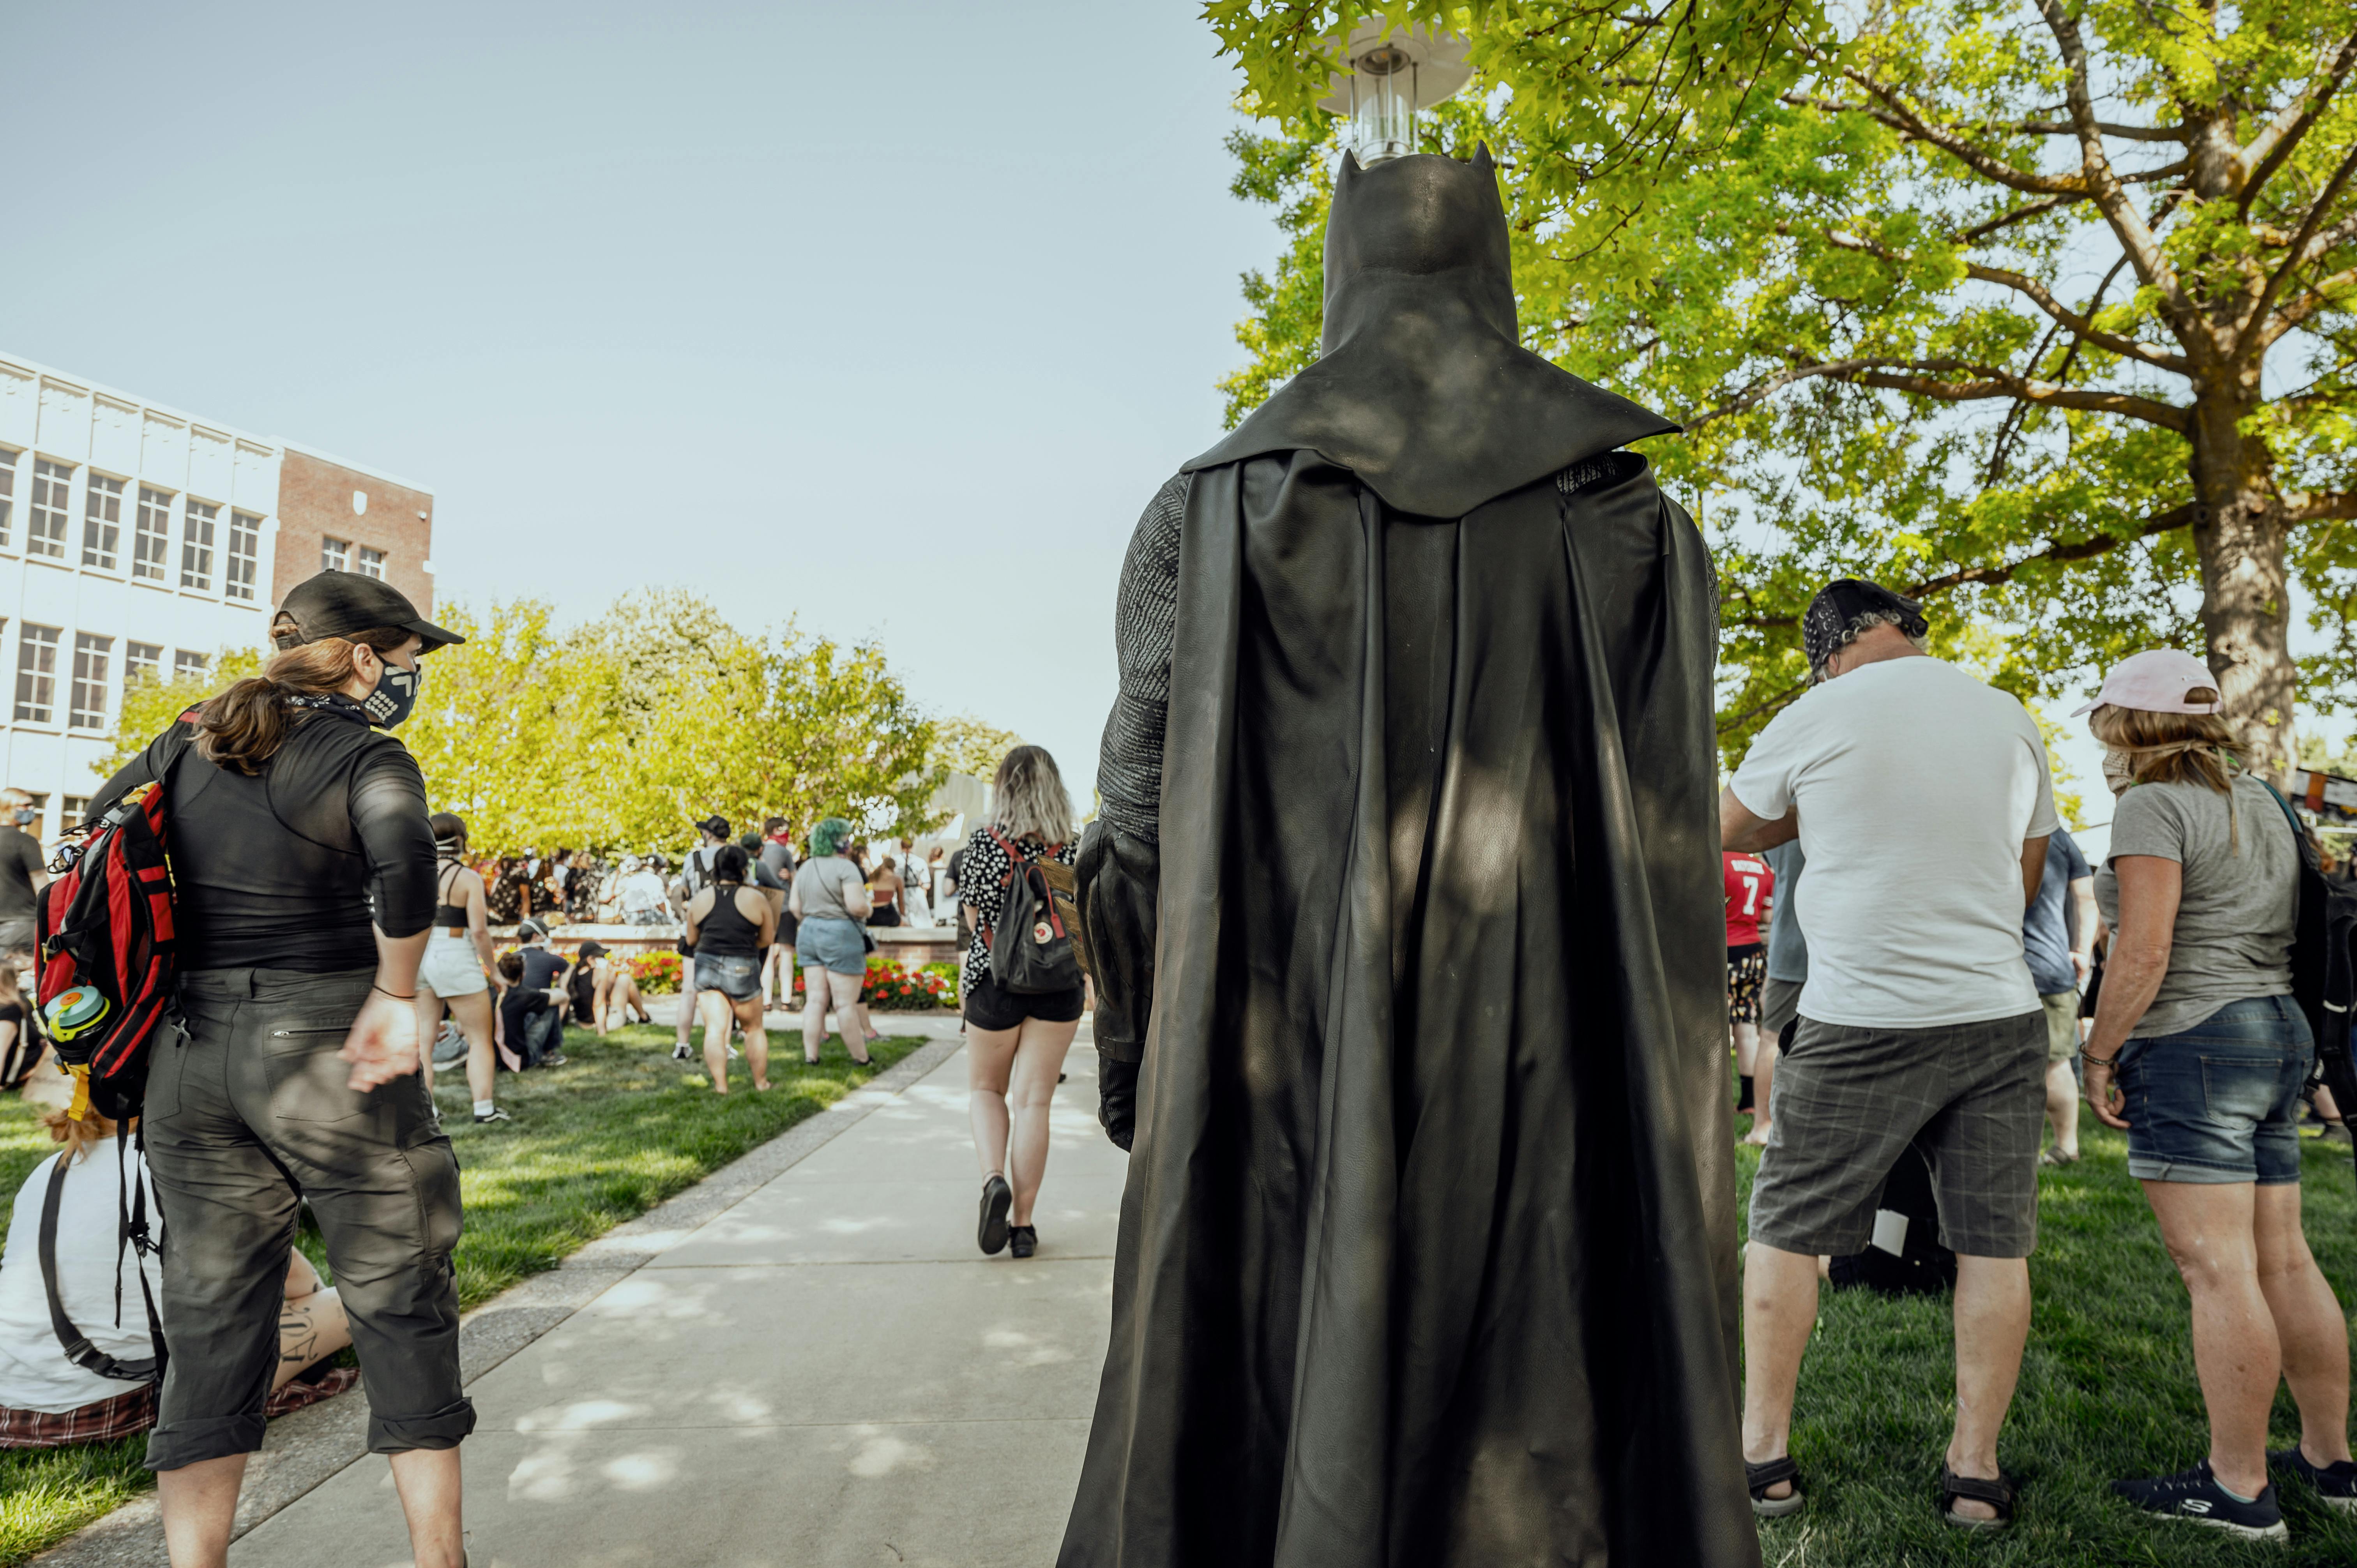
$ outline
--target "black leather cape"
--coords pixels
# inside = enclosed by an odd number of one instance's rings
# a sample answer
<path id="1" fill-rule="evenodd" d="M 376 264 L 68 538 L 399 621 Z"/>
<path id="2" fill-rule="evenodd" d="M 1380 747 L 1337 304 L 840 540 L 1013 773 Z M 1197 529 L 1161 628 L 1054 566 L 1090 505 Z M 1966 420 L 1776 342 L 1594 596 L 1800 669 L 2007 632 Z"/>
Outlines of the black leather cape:
<path id="1" fill-rule="evenodd" d="M 1760 1561 L 1737 1441 L 1735 1223 L 1712 712 L 1716 585 L 1700 536 L 1632 453 L 1584 463 L 1668 424 L 1524 352 L 1516 344 L 1502 216 L 1486 154 L 1470 166 L 1428 156 L 1341 171 L 1329 236 L 1328 355 L 1189 468 L 1161 801 L 1159 858 L 1095 846 L 1092 917 L 1151 924 L 1092 940 L 1149 949 L 1107 1001 L 1148 1020 L 1115 1271 L 1111 1344 L 1061 1568 L 1424 1568 L 1563 1563 L 1750 1568 Z"/>

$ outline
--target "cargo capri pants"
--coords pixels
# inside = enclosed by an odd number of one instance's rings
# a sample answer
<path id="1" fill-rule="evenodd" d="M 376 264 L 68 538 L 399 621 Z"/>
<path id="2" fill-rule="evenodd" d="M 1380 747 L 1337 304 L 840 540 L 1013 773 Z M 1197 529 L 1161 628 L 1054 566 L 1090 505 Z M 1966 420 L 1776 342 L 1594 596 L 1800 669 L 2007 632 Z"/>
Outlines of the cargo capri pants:
<path id="1" fill-rule="evenodd" d="M 371 969 L 317 974 L 265 968 L 185 972 L 179 981 L 187 1033 L 162 1032 L 155 1044 L 144 1107 L 145 1144 L 165 1223 L 161 1316 L 169 1359 L 145 1464 L 158 1471 L 260 1449 L 298 1197 L 309 1199 L 346 1312 L 370 1404 L 369 1447 L 379 1454 L 453 1447 L 472 1430 L 475 1412 L 460 1388 L 457 1299 L 450 1256 L 462 1227 L 457 1161 L 421 1080 L 413 1074 L 362 1094 L 350 1090 L 339 1051 L 374 976 Z"/>

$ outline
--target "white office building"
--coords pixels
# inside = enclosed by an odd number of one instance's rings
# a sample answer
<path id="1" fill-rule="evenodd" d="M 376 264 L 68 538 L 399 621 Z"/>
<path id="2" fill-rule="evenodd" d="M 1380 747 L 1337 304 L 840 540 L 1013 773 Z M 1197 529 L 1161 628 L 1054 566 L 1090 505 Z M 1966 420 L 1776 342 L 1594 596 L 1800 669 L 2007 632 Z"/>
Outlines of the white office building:
<path id="1" fill-rule="evenodd" d="M 46 841 L 80 822 L 101 779 L 93 765 L 110 751 L 125 684 L 145 675 L 207 671 L 224 650 L 264 647 L 269 607 L 285 587 L 328 564 L 393 577 L 420 605 L 430 604 L 430 495 L 420 488 L 9 356 L 0 354 L 0 784 L 34 793 L 42 813 L 34 833 Z M 299 560 L 280 561 L 282 479 L 296 474 Z M 377 519 L 366 518 L 371 492 L 380 501 Z"/>

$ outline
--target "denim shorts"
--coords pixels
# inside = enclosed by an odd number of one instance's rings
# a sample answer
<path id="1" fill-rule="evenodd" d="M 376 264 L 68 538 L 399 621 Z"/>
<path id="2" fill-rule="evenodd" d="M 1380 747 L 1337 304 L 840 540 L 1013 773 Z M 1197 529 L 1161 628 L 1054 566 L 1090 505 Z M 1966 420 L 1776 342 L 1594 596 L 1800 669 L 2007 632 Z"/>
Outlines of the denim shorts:
<path id="1" fill-rule="evenodd" d="M 754 956 L 713 954 L 698 954 L 694 961 L 694 986 L 698 992 L 714 991 L 736 1001 L 748 1000 L 759 993 L 760 960 Z"/>
<path id="2" fill-rule="evenodd" d="M 2292 997 L 2272 995 L 2232 1002 L 2190 1030 L 2171 1036 L 2132 1038 L 2123 1047 L 2117 1069 L 2129 1131 L 2129 1172 L 2137 1179 L 2199 1184 L 2295 1185 L 2300 1179 L 2298 1122 L 2312 1057 L 2311 1037 L 2305 1019 Z"/>
<path id="3" fill-rule="evenodd" d="M 797 952 L 805 972 L 816 968 L 845 975 L 857 975 L 865 972 L 866 950 L 860 926 L 850 919 L 828 916 L 804 918 L 799 926 Z"/>

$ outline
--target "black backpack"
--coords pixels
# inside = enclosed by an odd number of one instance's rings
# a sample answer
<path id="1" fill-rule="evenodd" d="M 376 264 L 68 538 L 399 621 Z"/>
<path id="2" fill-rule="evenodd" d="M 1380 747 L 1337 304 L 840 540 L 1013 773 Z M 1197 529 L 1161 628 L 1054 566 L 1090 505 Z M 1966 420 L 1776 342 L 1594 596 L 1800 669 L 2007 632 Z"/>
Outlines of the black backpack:
<path id="1" fill-rule="evenodd" d="M 2357 1114 L 2357 1063 L 2352 1056 L 2352 995 L 2357 990 L 2357 892 L 2324 875 L 2314 843 L 2287 800 L 2270 785 L 2266 785 L 2291 825 L 2298 856 L 2298 903 L 2291 961 L 2293 995 L 2309 1022 L 2317 1050 L 2311 1082 L 2329 1089 L 2344 1119 Z"/>
<path id="2" fill-rule="evenodd" d="M 1071 869 L 1052 861 L 1061 845 L 1049 845 L 1039 863 L 1027 860 L 1015 844 L 991 828 L 989 833 L 1009 858 L 1009 870 L 1001 880 L 1003 897 L 998 921 L 984 932 L 996 983 L 1008 993 L 1032 994 L 1066 991 L 1082 984 L 1082 967 L 1072 918 L 1073 904 Z M 1052 881 L 1045 865 L 1053 863 L 1063 876 Z"/>

